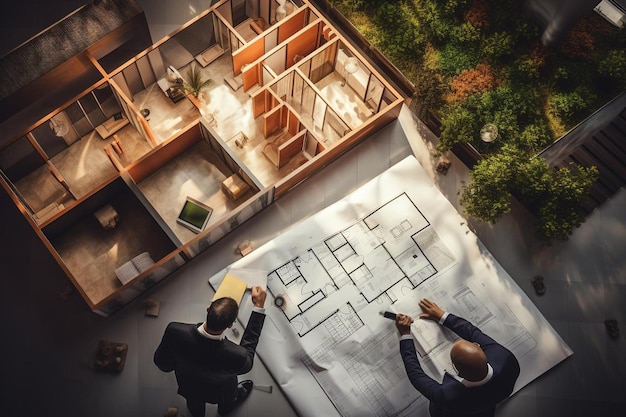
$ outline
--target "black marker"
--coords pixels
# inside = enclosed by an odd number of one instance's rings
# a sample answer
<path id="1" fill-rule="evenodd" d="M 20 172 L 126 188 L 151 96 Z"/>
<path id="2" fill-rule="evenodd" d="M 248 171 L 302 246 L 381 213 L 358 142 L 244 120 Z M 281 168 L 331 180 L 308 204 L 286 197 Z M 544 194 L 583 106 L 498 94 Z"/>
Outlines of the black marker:
<path id="1" fill-rule="evenodd" d="M 385 318 L 396 321 L 396 313 L 391 312 L 387 311 L 380 311 L 379 314 Z M 411 320 L 411 323 L 413 323 L 413 320 Z"/>
<path id="2" fill-rule="evenodd" d="M 380 311 L 379 314 L 385 318 L 393 320 L 396 320 L 396 313 L 391 312 L 387 311 Z"/>

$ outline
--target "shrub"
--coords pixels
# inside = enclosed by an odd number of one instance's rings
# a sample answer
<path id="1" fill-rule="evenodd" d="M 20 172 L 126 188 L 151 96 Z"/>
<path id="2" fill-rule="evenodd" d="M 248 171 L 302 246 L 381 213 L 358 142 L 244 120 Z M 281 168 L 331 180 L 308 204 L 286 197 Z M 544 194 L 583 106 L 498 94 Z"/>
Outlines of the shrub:
<path id="1" fill-rule="evenodd" d="M 575 228 L 584 222 L 585 216 L 581 204 L 588 194 L 591 187 L 598 177 L 598 171 L 596 167 L 588 168 L 573 164 L 566 168 L 554 169 L 549 167 L 544 159 L 537 157 L 529 159 L 527 163 L 523 164 L 516 186 L 521 190 L 521 199 L 534 217 L 535 221 L 535 232 L 538 239 L 543 240 L 566 240 Z"/>
<path id="2" fill-rule="evenodd" d="M 535 79 L 539 78 L 540 74 L 539 67 L 535 61 L 528 55 L 522 55 L 521 57 L 515 60 L 514 65 L 515 72 L 519 74 L 528 80 Z"/>
<path id="3" fill-rule="evenodd" d="M 496 83 L 495 77 L 491 70 L 491 66 L 484 64 L 478 64 L 476 68 L 465 70 L 459 75 L 452 80 L 450 84 L 451 94 L 448 98 L 448 101 L 462 101 L 472 94 L 487 91 L 495 87 Z"/>
<path id="4" fill-rule="evenodd" d="M 541 240 L 564 240 L 585 220 L 581 204 L 599 175 L 596 167 L 587 168 L 573 165 L 569 168 L 553 169 L 541 157 L 534 157 L 514 146 L 505 145 L 500 152 L 481 161 L 476 165 L 470 175 L 470 181 L 462 190 L 461 201 L 467 214 L 479 220 L 495 223 L 504 215 L 510 212 L 511 196 L 515 195 L 534 216 L 536 237 Z"/>
<path id="5" fill-rule="evenodd" d="M 374 10 L 379 6 L 382 1 L 392 1 L 390 0 L 332 0 L 328 3 L 330 3 L 340 11 L 344 14 L 348 14 L 351 12 L 357 11 Z"/>
<path id="6" fill-rule="evenodd" d="M 572 58 L 587 58 L 594 48 L 594 39 L 590 29 L 583 21 L 575 26 L 569 33 L 563 43 L 561 48 L 564 54 Z"/>
<path id="7" fill-rule="evenodd" d="M 377 9 L 376 18 L 378 25 L 388 29 L 380 33 L 382 37 L 380 46 L 391 59 L 401 60 L 408 56 L 413 56 L 424 50 L 425 40 L 424 31 L 422 31 L 416 21 L 409 19 L 413 15 L 407 11 L 405 6 L 401 5 L 399 8 L 397 4 L 384 3 Z"/>
<path id="8" fill-rule="evenodd" d="M 504 32 L 498 32 L 490 35 L 484 39 L 481 48 L 482 55 L 491 61 L 495 61 L 504 56 L 511 55 L 513 51 L 512 50 L 513 41 L 510 35 Z"/>
<path id="9" fill-rule="evenodd" d="M 443 42 L 447 40 L 451 32 L 452 27 L 455 23 L 454 15 L 449 12 L 446 7 L 447 3 L 442 6 L 436 0 L 426 0 L 418 2 L 416 10 L 417 14 L 416 18 L 424 24 L 428 29 L 429 34 L 435 42 Z"/>
<path id="10" fill-rule="evenodd" d="M 467 105 L 467 101 L 458 104 L 447 106 L 446 117 L 442 119 L 440 140 L 437 145 L 438 152 L 444 152 L 450 149 L 457 143 L 467 143 L 473 141 L 480 130 L 480 122 L 471 107 Z"/>
<path id="11" fill-rule="evenodd" d="M 473 68 L 479 63 L 479 48 L 475 45 L 463 45 L 450 43 L 443 47 L 439 56 L 439 63 L 442 74 L 449 77 L 455 76 L 461 74 L 462 71 Z"/>
<path id="12" fill-rule="evenodd" d="M 460 201 L 468 215 L 477 219 L 495 224 L 504 214 L 510 213 L 511 191 L 520 158 L 516 149 L 506 145 L 500 153 L 482 160 L 477 163 L 470 174 L 470 182 L 463 187 Z"/>
<path id="13" fill-rule="evenodd" d="M 598 69 L 600 74 L 612 78 L 621 83 L 622 88 L 626 88 L 626 50 L 622 49 L 614 50 L 609 51 L 605 58 L 600 61 Z"/>
<path id="14" fill-rule="evenodd" d="M 539 150 L 543 149 L 551 143 L 552 141 L 550 132 L 546 123 L 538 119 L 537 122 L 526 126 L 519 135 L 513 138 L 514 144 L 520 148 L 520 149 L 529 153 L 537 152 Z"/>
<path id="15" fill-rule="evenodd" d="M 569 93 L 556 93 L 549 97 L 549 108 L 553 115 L 561 119 L 567 123 L 571 123 L 574 121 L 578 120 L 579 115 L 585 108 L 586 104 L 584 99 L 577 91 Z"/>
<path id="16" fill-rule="evenodd" d="M 452 42 L 464 43 L 473 42 L 478 42 L 481 38 L 481 33 L 480 29 L 475 27 L 468 22 L 463 22 L 463 23 L 452 28 L 451 37 Z"/>
<path id="17" fill-rule="evenodd" d="M 420 109 L 425 110 L 438 108 L 442 105 L 443 97 L 445 97 L 448 90 L 448 85 L 443 79 L 439 72 L 424 65 L 421 69 L 416 72 L 415 85 L 416 93 L 419 103 L 417 103 Z M 421 113 L 417 116 L 422 116 L 425 114 Z"/>
<path id="18" fill-rule="evenodd" d="M 489 4 L 484 0 L 474 0 L 471 4 L 470 8 L 464 15 L 464 20 L 466 21 L 476 28 L 487 29 L 489 28 Z"/>

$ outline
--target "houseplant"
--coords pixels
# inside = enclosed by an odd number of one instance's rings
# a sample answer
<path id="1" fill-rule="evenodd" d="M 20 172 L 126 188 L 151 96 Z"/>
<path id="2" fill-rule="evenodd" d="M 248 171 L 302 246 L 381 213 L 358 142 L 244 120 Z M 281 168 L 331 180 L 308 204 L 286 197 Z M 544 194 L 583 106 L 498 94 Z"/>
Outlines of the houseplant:
<path id="1" fill-rule="evenodd" d="M 185 76 L 183 80 L 183 87 L 186 93 L 191 94 L 195 98 L 199 98 L 201 92 L 206 88 L 213 84 L 213 80 L 210 78 L 203 78 L 200 70 L 194 62 L 188 69 Z"/>

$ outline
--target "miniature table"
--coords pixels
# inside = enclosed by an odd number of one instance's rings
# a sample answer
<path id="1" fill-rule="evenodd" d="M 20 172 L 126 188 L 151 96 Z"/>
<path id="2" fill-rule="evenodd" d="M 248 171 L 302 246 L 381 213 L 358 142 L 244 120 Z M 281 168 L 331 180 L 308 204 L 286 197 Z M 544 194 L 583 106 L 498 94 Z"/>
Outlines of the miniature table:
<path id="1" fill-rule="evenodd" d="M 237 199 L 247 192 L 250 188 L 248 184 L 240 178 L 237 174 L 233 174 L 222 182 L 222 190 L 227 196 L 233 200 Z"/>
<path id="2" fill-rule="evenodd" d="M 109 203 L 103 207 L 95 212 L 94 215 L 104 229 L 111 229 L 115 228 L 119 219 L 118 213 L 116 211 Z"/>

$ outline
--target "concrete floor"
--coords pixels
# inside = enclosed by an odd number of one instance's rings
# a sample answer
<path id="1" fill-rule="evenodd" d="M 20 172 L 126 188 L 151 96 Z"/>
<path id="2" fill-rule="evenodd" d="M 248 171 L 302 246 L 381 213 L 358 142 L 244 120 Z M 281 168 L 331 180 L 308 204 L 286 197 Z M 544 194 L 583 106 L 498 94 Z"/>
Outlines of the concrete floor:
<path id="1" fill-rule="evenodd" d="M 459 211 L 459 190 L 468 177 L 468 170 L 452 155 L 452 166 L 446 177 L 435 173 L 434 136 L 405 109 L 399 119 L 344 155 L 145 294 L 107 319 L 93 314 L 77 293 L 68 294 L 69 281 L 4 193 L 0 193 L 2 236 L 8 237 L 1 253 L 0 305 L 4 386 L 0 395 L 3 415 L 40 416 L 161 416 L 170 405 L 178 408 L 181 415 L 189 416 L 182 398 L 176 394 L 175 376 L 158 371 L 151 358 L 168 321 L 201 322 L 204 310 L 213 293 L 206 279 L 239 258 L 234 249 L 246 239 L 259 247 L 293 224 L 330 205 L 408 155 L 414 154 L 431 175 L 435 184 Z M 495 225 L 467 221 L 473 231 L 525 292 L 573 350 L 575 354 L 527 386 L 500 406 L 496 416 L 620 416 L 626 404 L 626 390 L 623 384 L 626 373 L 626 308 L 626 259 L 623 254 L 626 240 L 626 193 L 623 188 L 594 212 L 567 242 L 544 247 L 532 239 L 530 220 L 524 209 L 515 203 L 512 212 Z M 275 386 L 272 394 L 255 390 L 245 404 L 232 415 L 290 417 L 296 414 L 259 358 L 248 376 L 258 384 Z M 199 1 L 180 2 L 141 0 L 155 41 L 191 17 L 190 10 L 202 11 Z M 129 343 L 125 368 L 118 376 L 93 372 L 94 352 L 100 339 Z M 145 317 L 143 301 L 150 297 L 162 301 L 159 318 Z M 530 280 L 536 273 L 546 277 L 547 292 L 543 297 L 535 296 Z M 608 317 L 617 319 L 622 330 L 618 340 L 609 339 L 603 322 Z M 216 415 L 216 407 L 207 405 L 207 416 Z"/>

